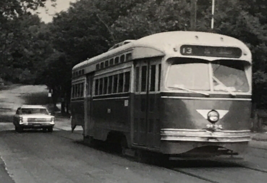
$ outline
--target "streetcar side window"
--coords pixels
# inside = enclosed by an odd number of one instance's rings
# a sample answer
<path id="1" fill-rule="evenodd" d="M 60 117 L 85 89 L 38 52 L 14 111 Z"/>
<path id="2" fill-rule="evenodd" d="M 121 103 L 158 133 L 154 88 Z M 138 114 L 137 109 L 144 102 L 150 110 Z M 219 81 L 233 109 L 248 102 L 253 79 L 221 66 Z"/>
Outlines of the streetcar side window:
<path id="1" fill-rule="evenodd" d="M 109 61 L 107 61 L 109 60 L 105 61 L 105 67 L 108 67 L 109 65 Z"/>
<path id="2" fill-rule="evenodd" d="M 161 64 L 159 64 L 158 67 L 158 91 L 160 91 L 160 87 L 161 75 Z"/>
<path id="3" fill-rule="evenodd" d="M 84 97 L 84 83 L 82 83 L 81 86 L 82 87 L 81 90 L 82 88 L 81 93 L 81 97 Z"/>
<path id="4" fill-rule="evenodd" d="M 76 90 L 75 97 L 78 97 L 79 95 L 80 89 L 78 83 L 76 86 Z"/>
<path id="5" fill-rule="evenodd" d="M 124 92 L 123 91 L 123 83 L 124 85 L 123 77 L 124 79 L 123 75 L 124 75 L 122 72 L 120 75 L 119 73 L 119 78 L 118 89 L 118 93 Z"/>
<path id="6" fill-rule="evenodd" d="M 142 66 L 141 71 L 141 92 L 142 92 L 146 91 L 147 87 L 147 66 Z"/>
<path id="7" fill-rule="evenodd" d="M 130 72 L 126 72 L 125 75 L 125 81 L 124 88 L 124 92 L 129 92 L 130 86 Z"/>
<path id="8" fill-rule="evenodd" d="M 110 59 L 110 65 L 111 67 L 114 63 L 114 59 L 112 59 L 114 58 Z"/>
<path id="9" fill-rule="evenodd" d="M 156 65 L 151 65 L 151 69 L 150 74 L 151 72 L 150 77 L 150 91 L 155 91 L 156 83 Z"/>
<path id="10" fill-rule="evenodd" d="M 117 93 L 118 77 L 118 75 L 114 75 L 113 89 L 113 92 L 111 93 Z"/>
<path id="11" fill-rule="evenodd" d="M 104 89 L 103 94 L 107 94 L 108 81 L 108 77 L 105 77 L 104 80 L 103 91 Z"/>
<path id="12" fill-rule="evenodd" d="M 84 91 L 85 93 L 84 89 L 84 85 L 85 87 L 84 83 L 80 83 L 72 85 L 71 92 L 71 98 L 76 98 L 85 96 L 84 95 Z"/>
<path id="13" fill-rule="evenodd" d="M 128 61 L 132 59 L 132 57 L 131 53 L 127 53 L 126 56 L 126 61 Z"/>
<path id="14" fill-rule="evenodd" d="M 109 76 L 108 79 L 108 94 L 111 94 L 112 93 L 113 81 L 113 76 Z"/>
<path id="15" fill-rule="evenodd" d="M 130 71 L 126 72 L 125 72 L 118 74 L 97 79 L 95 81 L 94 95 L 96 96 L 98 95 L 113 94 L 118 93 L 129 92 L 130 88 Z"/>
<path id="16" fill-rule="evenodd" d="M 119 57 L 116 57 L 115 60 L 115 64 L 118 64 L 119 62 Z"/>
<path id="17" fill-rule="evenodd" d="M 125 56 L 123 55 L 121 55 L 120 60 L 122 62 L 126 61 L 125 60 Z"/>
<path id="18" fill-rule="evenodd" d="M 99 79 L 99 95 L 102 95 L 103 93 L 103 78 Z"/>
<path id="19" fill-rule="evenodd" d="M 135 78 L 135 91 L 138 92 L 140 91 L 139 86 L 140 81 L 139 80 L 140 71 L 140 67 L 136 67 Z"/>
<path id="20" fill-rule="evenodd" d="M 99 79 L 96 79 L 95 82 L 95 95 L 98 95 L 99 94 L 98 90 L 99 86 Z"/>

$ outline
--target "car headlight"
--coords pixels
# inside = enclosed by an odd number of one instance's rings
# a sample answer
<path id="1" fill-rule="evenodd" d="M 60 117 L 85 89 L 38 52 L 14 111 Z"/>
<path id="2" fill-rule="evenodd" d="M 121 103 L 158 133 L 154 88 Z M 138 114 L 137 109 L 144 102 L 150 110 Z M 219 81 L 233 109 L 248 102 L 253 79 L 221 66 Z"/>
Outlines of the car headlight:
<path id="1" fill-rule="evenodd" d="M 212 123 L 216 123 L 219 119 L 220 118 L 219 114 L 216 110 L 213 110 L 209 111 L 207 115 L 207 119 Z"/>
<path id="2" fill-rule="evenodd" d="M 51 116 L 50 122 L 54 123 L 54 119 L 56 118 L 52 117 Z"/>
<path id="3" fill-rule="evenodd" d="M 23 117 L 19 117 L 19 124 L 23 124 Z"/>

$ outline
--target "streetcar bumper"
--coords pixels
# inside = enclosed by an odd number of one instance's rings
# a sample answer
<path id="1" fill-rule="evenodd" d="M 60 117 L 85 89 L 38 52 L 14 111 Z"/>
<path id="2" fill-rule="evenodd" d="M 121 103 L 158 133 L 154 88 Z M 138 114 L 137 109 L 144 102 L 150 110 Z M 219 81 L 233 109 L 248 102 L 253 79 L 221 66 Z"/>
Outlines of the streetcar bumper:
<path id="1" fill-rule="evenodd" d="M 230 154 L 235 155 L 241 153 L 245 151 L 251 138 L 249 130 L 240 130 L 236 131 L 232 130 L 215 131 L 213 132 L 205 130 L 200 130 L 178 129 L 161 129 L 161 152 L 165 154 L 181 154 L 185 153 L 198 154 Z"/>

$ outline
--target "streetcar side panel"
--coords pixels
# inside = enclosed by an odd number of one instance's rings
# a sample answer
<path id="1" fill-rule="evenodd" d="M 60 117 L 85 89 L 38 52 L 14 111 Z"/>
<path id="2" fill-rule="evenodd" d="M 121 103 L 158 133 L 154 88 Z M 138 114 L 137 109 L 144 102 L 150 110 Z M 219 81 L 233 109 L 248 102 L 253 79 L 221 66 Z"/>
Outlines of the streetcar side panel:
<path id="1" fill-rule="evenodd" d="M 123 134 L 127 133 L 128 135 L 129 133 L 130 124 L 129 121 L 130 112 L 129 103 L 129 95 L 125 95 L 124 97 L 119 97 L 101 98 L 97 98 L 93 99 L 92 106 L 92 119 L 94 123 L 93 137 L 96 139 L 106 141 L 107 137 L 110 132 L 120 132 Z"/>

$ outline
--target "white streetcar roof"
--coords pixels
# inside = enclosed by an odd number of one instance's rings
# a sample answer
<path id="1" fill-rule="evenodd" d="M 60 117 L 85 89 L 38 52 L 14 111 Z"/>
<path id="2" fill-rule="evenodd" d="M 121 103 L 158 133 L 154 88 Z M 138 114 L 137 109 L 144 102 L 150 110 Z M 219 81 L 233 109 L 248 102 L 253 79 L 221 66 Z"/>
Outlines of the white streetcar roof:
<path id="1" fill-rule="evenodd" d="M 220 34 L 207 32 L 185 31 L 172 31 L 170 32 L 165 32 L 153 34 L 136 40 L 132 40 L 127 44 L 118 47 L 110 50 L 99 55 L 84 61 L 74 66 L 73 70 L 92 64 L 101 59 L 106 59 L 104 58 L 111 55 L 115 55 L 128 50 L 129 51 L 137 47 L 142 48 L 150 48 L 158 52 L 158 54 L 162 53 L 163 55 L 167 53 L 175 47 L 181 45 L 204 45 L 213 46 L 238 47 L 245 51 L 250 58 L 251 53 L 248 47 L 241 41 L 233 37 L 228 36 Z"/>

